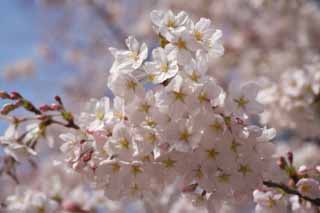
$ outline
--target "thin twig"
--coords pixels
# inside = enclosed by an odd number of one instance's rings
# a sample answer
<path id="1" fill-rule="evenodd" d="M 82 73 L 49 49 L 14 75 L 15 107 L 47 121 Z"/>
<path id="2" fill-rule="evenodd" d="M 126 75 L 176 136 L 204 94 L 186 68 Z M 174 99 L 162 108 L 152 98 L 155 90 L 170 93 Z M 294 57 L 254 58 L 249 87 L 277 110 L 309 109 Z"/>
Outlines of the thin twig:
<path id="1" fill-rule="evenodd" d="M 263 181 L 263 184 L 268 187 L 273 188 L 277 188 L 281 189 L 285 192 L 289 194 L 291 194 L 299 196 L 301 198 L 310 202 L 316 206 L 320 206 L 320 198 L 316 198 L 314 199 L 307 196 L 302 195 L 301 193 L 294 189 L 290 188 L 286 185 L 285 184 L 277 183 L 270 181 Z"/>

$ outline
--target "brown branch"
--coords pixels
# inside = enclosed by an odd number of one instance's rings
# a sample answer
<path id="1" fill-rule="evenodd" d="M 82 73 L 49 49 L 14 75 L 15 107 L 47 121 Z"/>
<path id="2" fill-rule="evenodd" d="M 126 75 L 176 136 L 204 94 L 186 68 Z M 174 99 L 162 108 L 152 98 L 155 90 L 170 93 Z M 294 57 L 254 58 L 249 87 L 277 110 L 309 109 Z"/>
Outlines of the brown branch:
<path id="1" fill-rule="evenodd" d="M 273 181 L 263 181 L 263 184 L 268 187 L 273 188 L 278 188 L 282 190 L 288 194 L 296 195 L 303 199 L 308 201 L 315 205 L 320 207 L 320 198 L 316 198 L 314 199 L 307 196 L 302 195 L 301 193 L 296 190 L 291 188 L 284 184 L 272 182 Z"/>

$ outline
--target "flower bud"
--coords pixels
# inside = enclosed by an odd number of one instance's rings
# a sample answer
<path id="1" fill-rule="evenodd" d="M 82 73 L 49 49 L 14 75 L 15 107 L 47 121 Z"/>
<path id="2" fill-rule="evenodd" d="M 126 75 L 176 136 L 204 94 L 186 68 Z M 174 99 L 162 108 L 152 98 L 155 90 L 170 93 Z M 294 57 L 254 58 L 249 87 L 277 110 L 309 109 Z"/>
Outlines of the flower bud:
<path id="1" fill-rule="evenodd" d="M 62 204 L 64 210 L 70 212 L 84 212 L 81 207 L 80 204 L 77 203 L 72 201 L 67 201 L 63 202 L 63 206 Z"/>
<path id="2" fill-rule="evenodd" d="M 296 184 L 295 183 L 294 179 L 290 178 L 288 182 L 288 186 L 291 188 L 294 188 Z"/>
<path id="3" fill-rule="evenodd" d="M 50 110 L 57 111 L 58 111 L 62 109 L 62 106 L 59 104 L 51 104 L 50 108 L 52 109 Z"/>
<path id="4" fill-rule="evenodd" d="M 9 114 L 10 112 L 16 109 L 21 106 L 21 103 L 19 102 L 12 104 L 6 104 L 1 108 L 0 113 L 0 114 L 5 115 Z"/>
<path id="5" fill-rule="evenodd" d="M 91 150 L 87 152 L 83 155 L 82 161 L 83 159 L 83 162 L 87 162 L 91 160 L 93 152 L 93 150 Z"/>
<path id="6" fill-rule="evenodd" d="M 21 94 L 15 91 L 13 91 L 12 93 L 11 91 L 10 98 L 10 99 L 15 100 L 23 98 L 22 97 L 22 95 L 19 95 Z"/>
<path id="7" fill-rule="evenodd" d="M 55 96 L 54 99 L 61 105 L 63 105 L 62 100 L 60 96 Z"/>
<path id="8" fill-rule="evenodd" d="M 237 117 L 236 116 L 236 120 L 237 124 L 242 125 L 244 125 L 244 122 L 241 118 Z"/>
<path id="9" fill-rule="evenodd" d="M 194 192 L 196 189 L 198 185 L 199 184 L 191 184 L 189 185 L 188 185 L 184 187 L 183 187 L 182 191 L 183 193 L 187 193 Z"/>
<path id="10" fill-rule="evenodd" d="M 40 111 L 45 112 L 49 111 L 50 110 L 51 110 L 50 106 L 46 104 L 42 105 L 39 107 Z"/>
<path id="11" fill-rule="evenodd" d="M 287 167 L 287 163 L 284 157 L 281 156 L 277 161 L 277 164 L 279 167 L 280 168 L 283 170 Z"/>
<path id="12" fill-rule="evenodd" d="M 10 96 L 7 92 L 3 91 L 0 91 L 0 98 L 3 99 L 9 99 L 10 97 Z"/>
<path id="13" fill-rule="evenodd" d="M 293 163 L 293 153 L 292 152 L 288 152 L 287 155 L 290 165 L 294 164 Z"/>

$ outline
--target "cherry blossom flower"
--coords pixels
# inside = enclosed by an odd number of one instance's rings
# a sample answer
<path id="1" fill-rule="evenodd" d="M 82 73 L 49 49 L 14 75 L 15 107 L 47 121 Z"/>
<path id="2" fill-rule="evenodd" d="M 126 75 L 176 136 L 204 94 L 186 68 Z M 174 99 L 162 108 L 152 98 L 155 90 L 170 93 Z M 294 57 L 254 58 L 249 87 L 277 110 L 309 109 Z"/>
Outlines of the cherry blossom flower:
<path id="1" fill-rule="evenodd" d="M 148 54 L 148 50 L 147 46 L 144 42 L 140 45 L 136 38 L 130 36 L 126 39 L 125 43 L 128 48 L 128 50 L 119 50 L 114 48 L 110 48 L 111 54 L 115 57 L 115 61 L 112 67 L 110 72 L 112 73 L 117 72 L 121 70 L 123 72 L 131 72 L 133 68 L 134 69 L 137 69 L 142 65 L 143 61 L 147 58 Z"/>
<path id="2" fill-rule="evenodd" d="M 144 67 L 148 75 L 148 78 L 154 83 L 161 83 L 166 80 L 173 77 L 177 74 L 179 70 L 176 59 L 172 56 L 168 50 L 168 48 L 162 49 L 164 48 L 156 48 L 158 49 L 154 49 L 152 53 L 154 61 L 150 62 L 146 62 Z"/>
<path id="3" fill-rule="evenodd" d="M 234 82 L 232 82 L 229 87 L 229 91 L 226 102 L 226 106 L 228 110 L 236 115 L 243 117 L 246 117 L 246 115 L 253 114 L 257 114 L 262 112 L 263 111 L 263 107 L 256 99 L 259 90 L 259 86 L 255 83 L 251 82 L 240 86 Z"/>
<path id="4" fill-rule="evenodd" d="M 314 179 L 310 178 L 303 178 L 299 180 L 297 184 L 298 191 L 303 195 L 307 196 L 311 198 L 318 198 L 320 195 L 320 185 L 318 181 Z"/>

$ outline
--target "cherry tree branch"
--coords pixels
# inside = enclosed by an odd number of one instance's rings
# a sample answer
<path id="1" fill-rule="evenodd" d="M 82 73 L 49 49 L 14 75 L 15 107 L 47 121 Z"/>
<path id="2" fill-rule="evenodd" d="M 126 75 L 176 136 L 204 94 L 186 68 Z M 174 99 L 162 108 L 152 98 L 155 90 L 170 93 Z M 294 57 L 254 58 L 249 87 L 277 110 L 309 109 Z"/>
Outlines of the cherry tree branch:
<path id="1" fill-rule="evenodd" d="M 280 189 L 289 194 L 296 195 L 303 199 L 308 201 L 312 203 L 313 205 L 318 206 L 320 207 L 320 198 L 316 198 L 314 199 L 307 196 L 302 195 L 301 193 L 296 190 L 291 188 L 284 184 L 272 182 L 273 181 L 263 181 L 263 184 L 268 187 L 272 188 L 276 188 Z"/>

